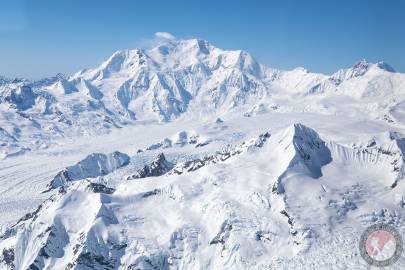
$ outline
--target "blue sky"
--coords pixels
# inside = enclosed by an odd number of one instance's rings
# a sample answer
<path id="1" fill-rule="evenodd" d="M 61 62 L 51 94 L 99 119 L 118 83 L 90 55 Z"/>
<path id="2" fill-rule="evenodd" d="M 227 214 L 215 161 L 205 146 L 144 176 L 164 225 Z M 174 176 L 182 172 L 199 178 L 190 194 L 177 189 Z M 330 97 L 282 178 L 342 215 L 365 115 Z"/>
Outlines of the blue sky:
<path id="1" fill-rule="evenodd" d="M 399 0 L 339 0 L 256 1 L 252 0 L 215 1 L 209 0 L 124 1 L 102 0 L 93 1 L 65 0 L 52 1 L 50 0 L 0 1 L 0 74 L 10 77 L 27 77 L 33 79 L 53 75 L 59 72 L 70 74 L 82 69 L 96 66 L 118 49 L 144 47 L 156 32 L 162 31 L 171 33 L 178 38 L 198 37 L 209 41 L 216 46 L 225 49 L 243 49 L 248 51 L 260 62 L 272 67 L 286 69 L 302 66 L 313 72 L 331 73 L 340 68 L 350 66 L 358 60 L 364 58 L 373 62 L 383 60 L 399 71 L 405 72 L 405 1 Z"/>

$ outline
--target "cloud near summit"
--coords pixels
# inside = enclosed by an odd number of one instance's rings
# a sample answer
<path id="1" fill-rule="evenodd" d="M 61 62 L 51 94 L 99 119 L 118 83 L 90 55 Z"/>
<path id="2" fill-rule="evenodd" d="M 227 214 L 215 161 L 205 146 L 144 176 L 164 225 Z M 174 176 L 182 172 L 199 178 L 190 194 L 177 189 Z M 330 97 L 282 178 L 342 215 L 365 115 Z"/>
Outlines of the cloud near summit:
<path id="1" fill-rule="evenodd" d="M 175 39 L 175 35 L 174 37 L 171 33 L 167 32 L 157 32 L 153 35 L 155 35 L 155 38 L 162 39 L 173 40 Z"/>

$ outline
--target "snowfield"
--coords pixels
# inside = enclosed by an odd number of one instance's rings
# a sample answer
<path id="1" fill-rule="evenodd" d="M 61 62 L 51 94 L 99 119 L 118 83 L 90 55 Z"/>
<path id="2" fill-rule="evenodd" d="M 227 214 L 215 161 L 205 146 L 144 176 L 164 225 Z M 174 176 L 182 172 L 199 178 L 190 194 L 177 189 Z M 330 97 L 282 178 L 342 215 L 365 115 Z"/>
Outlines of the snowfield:
<path id="1" fill-rule="evenodd" d="M 405 74 L 399 73 L 385 63 L 369 63 L 363 60 L 353 66 L 330 75 L 312 73 L 302 68 L 286 71 L 272 69 L 260 64 L 245 51 L 223 51 L 204 40 L 171 40 L 150 50 L 119 50 L 97 68 L 81 71 L 69 77 L 60 75 L 34 82 L 22 79 L 0 78 L 0 269 L 365 269 L 374 269 L 360 257 L 359 238 L 368 226 L 382 222 L 393 225 L 404 236 L 405 222 L 405 158 Z M 404 256 L 388 269 L 405 269 Z"/>

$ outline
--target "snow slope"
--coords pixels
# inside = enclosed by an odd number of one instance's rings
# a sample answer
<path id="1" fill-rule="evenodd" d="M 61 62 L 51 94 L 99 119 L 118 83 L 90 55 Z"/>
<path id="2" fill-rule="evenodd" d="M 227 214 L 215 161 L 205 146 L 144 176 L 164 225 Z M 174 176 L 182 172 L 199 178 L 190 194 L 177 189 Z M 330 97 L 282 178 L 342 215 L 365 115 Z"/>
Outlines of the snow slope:
<path id="1" fill-rule="evenodd" d="M 282 112 L 301 111 L 328 114 L 364 114 L 368 117 L 394 123 L 402 123 L 404 97 L 402 91 L 405 85 L 405 75 L 397 72 L 386 63 L 380 62 L 375 64 L 362 60 L 350 68 L 340 70 L 331 76 L 309 72 L 302 68 L 286 71 L 269 68 L 259 63 L 246 51 L 226 51 L 215 47 L 207 41 L 196 39 L 189 40 L 170 40 L 150 50 L 139 49 L 118 51 L 98 67 L 81 71 L 69 77 L 59 74 L 54 77 L 32 82 L 22 79 L 2 79 L 0 85 L 0 119 L 3 131 L 0 138 L 3 145 L 1 155 L 5 157 L 53 145 L 56 138 L 79 136 L 91 136 L 100 132 L 107 133 L 114 129 L 138 122 L 169 121 L 183 117 L 197 119 L 208 118 L 226 114 L 232 111 L 244 111 L 246 116 L 273 110 Z M 302 101 L 297 105 L 297 98 Z"/>
<path id="2" fill-rule="evenodd" d="M 259 63 L 245 51 L 227 51 L 215 47 L 207 41 L 197 39 L 183 40 L 170 39 L 155 48 L 118 51 L 98 67 L 81 71 L 69 77 L 60 75 L 34 82 L 22 79 L 0 79 L 0 211 L 0 269 L 371 269 L 359 255 L 358 242 L 366 226 L 380 222 L 392 224 L 404 233 L 404 172 L 405 130 L 403 113 L 405 76 L 383 62 L 372 63 L 362 60 L 353 66 L 330 75 L 312 73 L 302 68 L 286 71 L 269 68 Z M 405 261 L 402 257 L 391 269 L 404 269 Z"/>
<path id="3" fill-rule="evenodd" d="M 281 267 L 311 269 L 315 266 L 324 268 L 333 260 L 323 249 L 335 250 L 333 269 L 369 269 L 358 253 L 357 242 L 364 227 L 382 220 L 403 228 L 404 222 L 401 212 L 404 206 L 403 197 L 398 201 L 398 195 L 404 192 L 403 183 L 391 189 L 392 182 L 395 178 L 388 163 L 380 162 L 373 158 L 373 153 L 366 154 L 353 147 L 343 146 L 320 136 L 316 131 L 302 124 L 294 124 L 267 136 L 269 138 L 257 144 L 245 143 L 252 146 L 239 148 L 238 154 L 185 173 L 129 180 L 124 177 L 114 190 L 90 181 L 79 181 L 67 188 L 63 188 L 36 211 L 18 223 L 2 242 L 2 249 L 14 250 L 16 269 L 36 268 L 43 269 L 71 268 L 76 269 L 175 269 L 179 268 L 194 269 L 243 269 L 250 268 L 271 269 Z M 273 187 L 281 183 L 283 188 L 281 192 Z M 396 265 L 398 270 L 405 265 L 403 260 Z"/>
<path id="4" fill-rule="evenodd" d="M 102 176 L 108 174 L 129 163 L 129 156 L 117 151 L 107 155 L 100 153 L 94 153 L 88 156 L 84 159 L 79 162 L 75 165 L 68 167 L 59 172 L 54 178 L 49 185 L 50 190 L 51 189 L 66 185 L 68 182 L 75 181 L 87 178 L 94 178 L 98 176 Z"/>

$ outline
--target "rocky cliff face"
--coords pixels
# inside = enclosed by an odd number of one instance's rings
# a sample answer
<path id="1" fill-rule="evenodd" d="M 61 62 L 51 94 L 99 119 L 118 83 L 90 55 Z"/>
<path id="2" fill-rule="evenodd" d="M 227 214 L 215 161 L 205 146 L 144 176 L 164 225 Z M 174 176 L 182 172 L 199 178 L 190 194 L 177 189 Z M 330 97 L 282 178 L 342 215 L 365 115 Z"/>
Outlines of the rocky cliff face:
<path id="1" fill-rule="evenodd" d="M 127 180 L 144 178 L 149 177 L 155 177 L 164 175 L 172 169 L 174 165 L 168 161 L 166 159 L 163 153 L 160 153 L 149 165 L 145 165 L 142 169 L 138 170 L 137 173 L 127 177 Z"/>

